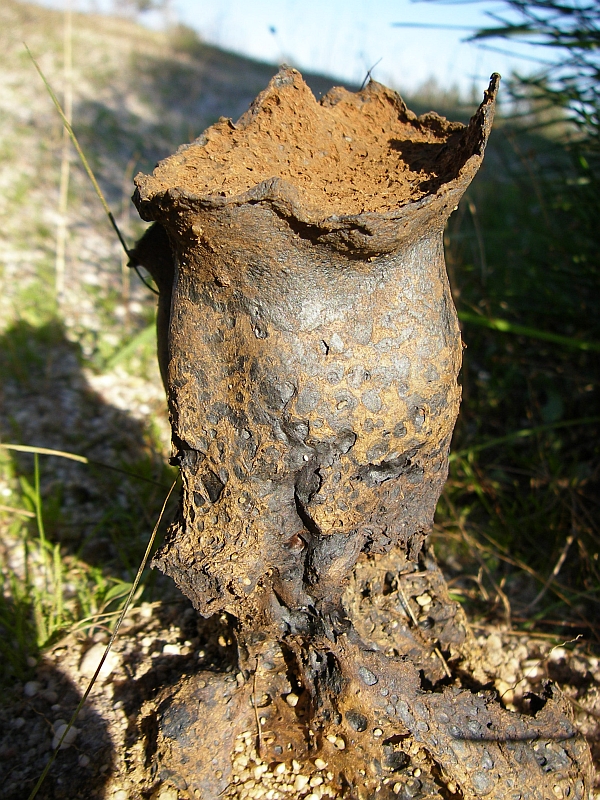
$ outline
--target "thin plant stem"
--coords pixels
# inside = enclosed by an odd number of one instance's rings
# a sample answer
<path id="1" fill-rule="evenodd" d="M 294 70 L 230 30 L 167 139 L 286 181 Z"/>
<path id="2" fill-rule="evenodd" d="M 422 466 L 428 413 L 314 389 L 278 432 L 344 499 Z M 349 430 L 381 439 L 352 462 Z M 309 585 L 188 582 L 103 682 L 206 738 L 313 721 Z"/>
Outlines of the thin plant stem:
<path id="1" fill-rule="evenodd" d="M 37 453 L 34 454 L 34 498 L 36 521 L 39 542 L 44 574 L 44 580 L 46 592 L 48 592 L 49 565 L 48 560 L 47 545 L 42 515 L 41 498 L 40 473 L 39 468 L 39 457 Z M 39 618 L 42 619 L 40 612 Z"/>
<path id="2" fill-rule="evenodd" d="M 526 613 L 532 610 L 544 596 L 559 573 L 566 559 L 569 549 L 575 538 L 575 534 L 570 534 L 567 538 L 556 563 L 551 573 L 539 592 L 533 600 L 522 609 L 523 613 Z"/>
<path id="3" fill-rule="evenodd" d="M 45 530 L 44 529 L 41 505 L 39 460 L 38 453 L 34 453 L 34 479 L 35 501 L 35 505 L 36 519 L 38 531 L 38 535 L 43 548 L 45 548 L 46 544 Z"/>
<path id="4" fill-rule="evenodd" d="M 48 92 L 60 116 L 72 142 L 75 147 L 77 152 L 107 216 L 126 254 L 129 254 L 129 250 L 99 185 L 84 153 L 79 144 L 70 122 L 62 108 L 61 104 L 34 57 L 26 44 L 24 45 L 29 57 L 34 65 Z"/>
<path id="5" fill-rule="evenodd" d="M 497 597 L 499 597 L 504 607 L 506 627 L 510 629 L 512 612 L 509 600 L 502 588 L 495 580 L 483 558 L 482 558 L 476 543 L 468 532 L 461 516 L 446 493 L 445 500 L 454 518 L 455 523 L 458 527 L 464 541 L 479 563 L 481 568 L 486 574 L 496 593 Z"/>
<path id="6" fill-rule="evenodd" d="M 70 139 L 68 129 L 63 125 L 62 134 L 62 150 L 60 180 L 57 235 L 55 277 L 56 295 L 59 302 L 63 299 L 65 282 L 67 227 L 67 215 L 70 169 Z M 66 0 L 67 7 L 65 8 L 63 49 L 64 95 L 65 117 L 70 125 L 72 121 L 73 93 L 72 70 L 72 13 L 70 0 Z"/>
<path id="7" fill-rule="evenodd" d="M 23 43 L 27 53 L 44 84 L 68 132 L 69 136 L 75 147 L 87 174 L 93 186 L 105 212 L 117 236 L 126 255 L 129 257 L 130 253 L 129 249 L 103 194 L 94 174 L 80 145 L 69 121 L 57 97 L 27 45 Z M 134 266 L 136 272 L 144 284 L 155 294 L 160 294 L 144 279 L 137 266 Z"/>

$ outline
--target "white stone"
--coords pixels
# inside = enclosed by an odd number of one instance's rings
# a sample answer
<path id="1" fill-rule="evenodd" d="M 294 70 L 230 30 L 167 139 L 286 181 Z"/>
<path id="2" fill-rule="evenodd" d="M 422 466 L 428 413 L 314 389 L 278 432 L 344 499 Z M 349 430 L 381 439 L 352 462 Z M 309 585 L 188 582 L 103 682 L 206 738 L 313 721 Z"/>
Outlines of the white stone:
<path id="1" fill-rule="evenodd" d="M 95 673 L 106 649 L 105 645 L 101 643 L 97 643 L 87 650 L 80 663 L 79 670 L 84 677 L 91 679 Z M 121 660 L 119 654 L 111 650 L 107 655 L 99 674 L 99 679 L 104 681 L 108 679 L 113 672 L 120 666 Z"/>
<path id="2" fill-rule="evenodd" d="M 306 788 L 309 782 L 309 777 L 302 774 L 297 774 L 294 783 L 294 791 L 299 792 Z"/>
<path id="3" fill-rule="evenodd" d="M 176 789 L 172 787 L 165 786 L 160 789 L 157 800 L 178 800 L 178 793 Z"/>
<path id="4" fill-rule="evenodd" d="M 61 720 L 62 721 L 56 721 L 61 724 L 55 723 L 53 727 L 54 731 L 54 736 L 52 742 L 52 750 L 56 749 L 67 727 L 67 723 Z M 80 730 L 73 725 L 68 731 L 60 747 L 61 750 L 66 749 L 73 744 Z"/>
<path id="5" fill-rule="evenodd" d="M 180 655 L 181 651 L 179 644 L 166 644 L 163 646 L 162 653 L 165 655 Z"/>
<path id="6" fill-rule="evenodd" d="M 554 647 L 549 654 L 548 659 L 553 662 L 558 662 L 566 659 L 567 655 L 567 650 L 562 647 Z"/>
<path id="7" fill-rule="evenodd" d="M 29 681 L 24 684 L 23 692 L 26 697 L 32 697 L 36 695 L 40 691 L 41 687 L 40 682 L 36 681 Z"/>

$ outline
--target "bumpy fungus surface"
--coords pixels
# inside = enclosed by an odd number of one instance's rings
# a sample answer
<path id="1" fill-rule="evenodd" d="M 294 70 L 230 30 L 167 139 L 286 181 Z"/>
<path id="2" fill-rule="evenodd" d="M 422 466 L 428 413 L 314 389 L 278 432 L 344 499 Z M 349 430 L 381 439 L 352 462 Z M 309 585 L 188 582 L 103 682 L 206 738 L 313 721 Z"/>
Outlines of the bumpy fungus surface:
<path id="1" fill-rule="evenodd" d="M 447 122 L 433 113 L 417 119 L 396 94 L 376 83 L 356 95 L 336 88 L 318 103 L 295 70 L 283 70 L 236 125 L 224 121 L 159 165 L 152 176 L 138 176 L 136 201 L 143 216 L 157 220 L 166 228 L 177 263 L 173 297 L 168 296 L 169 346 L 163 373 L 167 375 L 175 443 L 184 478 L 182 516 L 157 560 L 205 615 L 220 610 L 281 625 L 287 608 L 305 615 L 313 603 L 339 604 L 345 582 L 361 552 L 382 553 L 395 546 L 415 558 L 429 528 L 447 470 L 448 447 L 459 404 L 460 334 L 445 272 L 441 234 L 445 220 L 481 162 L 492 119 L 497 78 L 468 127 Z M 395 194 L 381 199 L 383 175 Z M 169 284 L 157 267 L 158 285 Z"/>
<path id="2" fill-rule="evenodd" d="M 160 288 L 159 351 L 169 394 L 175 455 L 183 473 L 181 511 L 155 561 L 206 616 L 225 611 L 234 616 L 239 653 L 239 685 L 227 685 L 216 675 L 195 676 L 175 691 L 165 690 L 150 752 L 199 798 L 237 797 L 228 756 L 236 740 L 257 725 L 257 749 L 267 762 L 323 755 L 342 798 L 479 797 L 532 800 L 555 795 L 584 800 L 590 755 L 551 693 L 539 700 L 537 716 L 510 715 L 490 693 L 471 691 L 474 644 L 465 620 L 423 544 L 446 476 L 450 439 L 458 411 L 461 337 L 444 269 L 442 227 L 480 165 L 492 121 L 497 75 L 468 126 L 450 123 L 432 113 L 417 119 L 394 92 L 374 83 L 356 95 L 335 88 L 318 104 L 295 70 L 283 70 L 236 125 L 222 119 L 195 142 L 160 164 L 152 176 L 138 176 L 135 200 L 143 218 L 159 222 L 132 254 L 154 274 Z M 292 705 L 285 699 L 293 690 L 300 699 Z"/>

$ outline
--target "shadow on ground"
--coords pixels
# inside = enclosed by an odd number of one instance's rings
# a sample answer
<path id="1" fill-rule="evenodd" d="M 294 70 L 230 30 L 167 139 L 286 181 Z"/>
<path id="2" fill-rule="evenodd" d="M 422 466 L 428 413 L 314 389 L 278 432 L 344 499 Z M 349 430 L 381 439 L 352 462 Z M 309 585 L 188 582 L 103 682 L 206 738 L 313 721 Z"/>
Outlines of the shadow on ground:
<path id="1" fill-rule="evenodd" d="M 90 583 L 109 586 L 132 580 L 175 471 L 170 469 L 146 425 L 130 414 L 107 403 L 90 387 L 83 370 L 79 347 L 70 341 L 58 320 L 37 327 L 20 320 L 0 336 L 0 441 L 80 453 L 94 462 L 87 465 L 56 457 L 40 456 L 42 511 L 48 542 L 58 544 L 64 565 L 81 564 Z M 36 604 L 26 590 L 44 580 L 34 575 L 35 563 L 23 555 L 39 535 L 34 519 L 4 512 L 0 521 L 0 557 L 8 573 L 16 577 L 12 584 L 5 581 L 0 618 L 5 696 L 0 711 L 0 776 L 3 797 L 18 800 L 28 797 L 49 756 L 55 731 L 72 715 L 88 677 L 79 675 L 79 661 L 87 648 L 108 638 L 101 624 L 61 641 L 61 630 L 49 640 L 44 657 L 38 652 L 39 632 L 35 625 Z M 78 730 L 74 745 L 62 750 L 38 797 L 44 799 L 104 797 L 103 786 L 115 768 L 114 721 L 105 715 L 106 699 L 99 692 L 84 709 L 76 724 Z M 33 455 L 3 451 L 2 458 L 3 503 L 24 506 L 19 480 L 33 485 Z M 146 598 L 175 601 L 180 614 L 184 607 L 170 581 L 152 572 L 147 581 Z M 120 658 L 124 669 L 114 679 L 122 684 L 133 674 L 127 663 L 135 659 L 133 644 Z M 64 572 L 60 589 L 67 600 L 82 587 L 69 588 L 70 572 Z M 176 501 L 174 497 L 165 517 L 169 520 Z M 141 693 L 146 700 L 150 690 Z"/>

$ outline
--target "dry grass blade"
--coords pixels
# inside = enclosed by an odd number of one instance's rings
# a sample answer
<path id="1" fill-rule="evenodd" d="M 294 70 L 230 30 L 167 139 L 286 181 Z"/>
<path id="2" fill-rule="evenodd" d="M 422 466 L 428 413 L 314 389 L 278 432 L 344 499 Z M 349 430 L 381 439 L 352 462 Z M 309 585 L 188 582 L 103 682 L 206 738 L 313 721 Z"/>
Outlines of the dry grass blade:
<path id="1" fill-rule="evenodd" d="M 478 544 L 467 531 L 462 519 L 448 495 L 446 495 L 446 502 L 454 517 L 455 523 L 459 529 L 463 539 L 470 551 L 475 557 L 479 563 L 482 570 L 486 574 L 496 593 L 503 605 L 505 613 L 505 619 L 507 627 L 511 628 L 511 616 L 512 612 L 509 600 L 506 594 L 501 587 L 495 580 L 479 551 Z"/>
<path id="2" fill-rule="evenodd" d="M 470 550 L 481 565 L 482 561 L 481 554 L 487 554 L 514 567 L 527 573 L 537 581 L 544 584 L 546 580 L 538 572 L 519 558 L 508 555 L 502 546 L 484 531 L 479 531 L 479 535 L 488 540 L 492 546 L 491 548 L 484 545 L 466 531 L 466 538 L 461 529 L 460 534 L 454 534 L 455 538 L 460 538 L 468 544 Z M 572 627 L 579 628 L 584 627 L 590 630 L 596 640 L 600 641 L 600 633 L 594 623 L 580 614 L 574 606 L 572 601 L 561 589 L 565 588 L 554 579 L 550 583 L 548 588 L 566 605 L 575 613 L 580 622 L 576 623 L 566 620 L 545 620 L 549 624 L 554 624 L 560 627 Z M 522 623 L 531 621 L 531 617 L 513 614 L 512 617 L 513 621 Z M 453 533 L 445 529 L 445 535 L 452 537 Z M 485 568 L 486 574 L 490 572 Z"/>
<path id="3" fill-rule="evenodd" d="M 36 514 L 30 511 L 23 509 L 16 508 L 11 506 L 0 504 L 0 511 L 1 511 L 31 518 L 35 518 Z"/>
<path id="4" fill-rule="evenodd" d="M 523 612 L 527 612 L 534 608 L 544 596 L 559 573 L 566 559 L 569 549 L 575 538 L 575 534 L 571 534 L 567 538 L 557 561 L 553 569 L 548 578 L 537 595 L 523 610 Z"/>
<path id="5" fill-rule="evenodd" d="M 129 250 L 105 198 L 103 193 L 88 162 L 86 157 L 81 148 L 70 123 L 57 97 L 27 45 L 23 45 L 42 80 L 51 98 L 76 149 L 84 167 L 100 201 L 125 252 L 129 255 Z"/>
<path id="6" fill-rule="evenodd" d="M 460 310 L 458 314 L 460 321 L 485 327 L 493 330 L 555 343 L 566 347 L 585 351 L 600 352 L 600 342 L 580 340 L 527 326 L 520 325 L 501 318 L 491 318 Z"/>
<path id="7" fill-rule="evenodd" d="M 451 462 L 468 455 L 477 453 L 490 448 L 510 443 L 522 439 L 527 439 L 536 435 L 544 432 L 579 426 L 583 427 L 600 422 L 600 417 L 595 416 L 585 418 L 570 420 L 556 422 L 518 430 L 504 436 L 484 441 L 479 444 L 462 449 L 451 454 L 449 459 Z"/>
<path id="8" fill-rule="evenodd" d="M 117 467 L 93 460 L 87 458 L 87 457 L 76 454 L 70 452 L 34 446 L 0 443 L 0 449 L 43 455 L 54 456 L 63 458 L 103 468 L 164 488 L 167 487 L 162 483 Z"/>
<path id="9" fill-rule="evenodd" d="M 27 800 L 34 800 L 38 793 L 62 746 L 80 711 L 88 697 L 102 668 L 116 638 L 122 623 L 128 611 L 132 599 L 138 587 L 155 541 L 159 526 L 161 522 L 169 499 L 177 483 L 177 478 L 172 484 L 164 501 L 157 521 L 123 608 L 101 659 L 87 688 L 81 698 L 59 741 L 35 786 Z"/>
<path id="10" fill-rule="evenodd" d="M 1 443 L 0 448 L 1 449 L 36 454 L 56 456 L 86 464 L 90 463 L 86 457 L 65 451 L 51 449 L 42 447 Z"/>
<path id="11" fill-rule="evenodd" d="M 57 97 L 27 45 L 24 44 L 27 53 L 44 84 L 52 100 L 75 147 L 88 176 L 107 216 L 118 238 L 127 257 L 129 257 L 130 251 L 111 211 L 85 155 L 80 145 L 69 121 Z M 142 276 L 137 266 L 133 267 L 142 281 L 154 294 L 159 294 Z"/>

